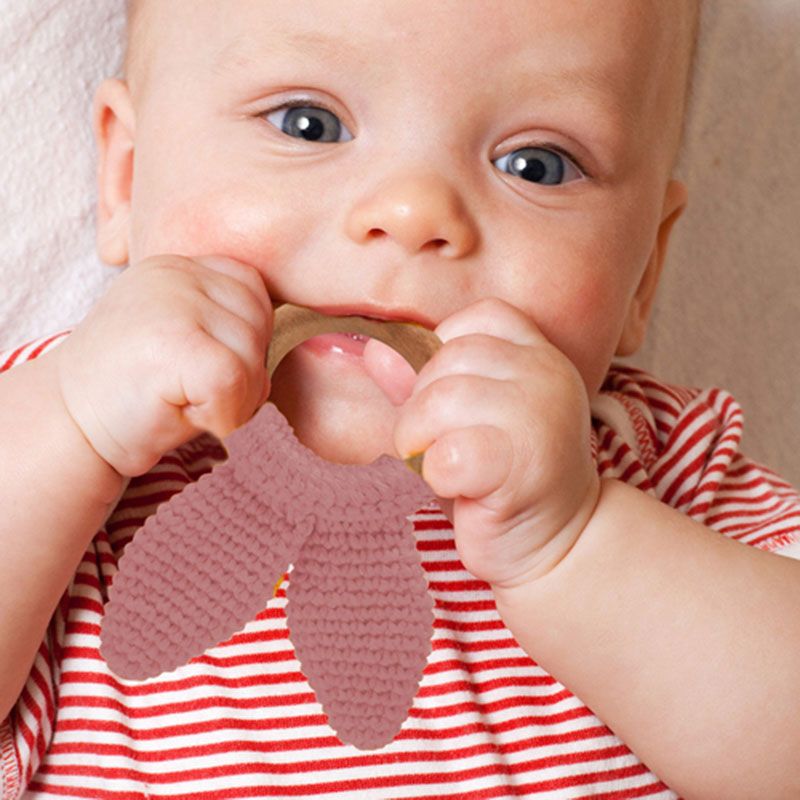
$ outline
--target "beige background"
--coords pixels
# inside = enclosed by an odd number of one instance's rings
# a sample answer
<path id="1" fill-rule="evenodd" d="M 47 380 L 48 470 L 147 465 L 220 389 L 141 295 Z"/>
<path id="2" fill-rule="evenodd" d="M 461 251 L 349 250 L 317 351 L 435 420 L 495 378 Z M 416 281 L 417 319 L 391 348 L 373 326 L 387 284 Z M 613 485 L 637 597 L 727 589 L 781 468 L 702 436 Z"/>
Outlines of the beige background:
<path id="1" fill-rule="evenodd" d="M 800 145 L 800 2 L 796 0 L 705 0 L 695 93 L 679 176 L 688 181 L 690 206 L 676 228 L 650 332 L 643 352 L 627 360 L 671 381 L 696 386 L 716 385 L 729 389 L 745 409 L 744 450 L 800 486 Z M 0 221 L 0 349 L 77 323 L 118 272 L 101 265 L 94 253 L 94 152 L 88 122 L 91 95 L 102 75 L 115 73 L 120 59 L 121 0 L 0 0 Z"/>
<path id="2" fill-rule="evenodd" d="M 695 90 L 679 175 L 689 187 L 689 206 L 676 227 L 647 340 L 641 352 L 625 360 L 649 370 L 663 378 L 688 385 L 716 385 L 730 390 L 745 410 L 743 450 L 800 487 L 800 3 L 795 0 L 719 0 L 705 4 Z"/>

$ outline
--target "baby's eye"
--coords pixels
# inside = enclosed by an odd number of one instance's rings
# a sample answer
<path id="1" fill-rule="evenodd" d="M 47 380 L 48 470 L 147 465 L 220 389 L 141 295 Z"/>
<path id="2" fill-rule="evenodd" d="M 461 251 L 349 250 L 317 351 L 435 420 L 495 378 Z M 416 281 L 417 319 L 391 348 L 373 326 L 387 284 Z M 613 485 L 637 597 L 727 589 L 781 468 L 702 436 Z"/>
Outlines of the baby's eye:
<path id="1" fill-rule="evenodd" d="M 513 151 L 493 161 L 499 169 L 530 182 L 542 185 L 558 185 L 562 183 L 566 172 L 570 169 L 580 178 L 584 177 L 582 172 L 574 163 L 572 159 L 554 149 L 547 149 L 543 147 L 525 147 Z"/>
<path id="2" fill-rule="evenodd" d="M 266 119 L 284 133 L 290 136 L 316 142 L 331 142 L 350 141 L 353 137 L 335 114 L 323 108 L 310 105 L 288 105 L 265 114 Z"/>

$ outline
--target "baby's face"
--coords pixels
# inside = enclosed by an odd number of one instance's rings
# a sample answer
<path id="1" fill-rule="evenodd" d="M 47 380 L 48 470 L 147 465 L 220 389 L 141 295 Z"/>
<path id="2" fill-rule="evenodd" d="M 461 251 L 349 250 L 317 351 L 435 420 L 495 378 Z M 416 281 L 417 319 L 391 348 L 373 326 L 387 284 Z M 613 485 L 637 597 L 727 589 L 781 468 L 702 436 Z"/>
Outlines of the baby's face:
<path id="1" fill-rule="evenodd" d="M 131 75 L 133 98 L 127 122 L 134 151 L 129 201 L 117 198 L 117 215 L 128 215 L 115 244 L 133 263 L 154 254 L 221 254 L 258 268 L 272 298 L 327 310 L 417 319 L 431 326 L 481 297 L 498 297 L 523 309 L 580 371 L 590 396 L 596 394 L 613 355 L 634 350 L 648 301 L 639 284 L 657 276 L 670 228 L 685 203 L 685 186 L 669 180 L 679 130 L 684 80 L 685 0 L 503 0 L 497 3 L 479 0 L 303 0 L 174 0 L 146 3 L 140 50 L 148 67 Z M 393 409 L 353 357 L 298 347 L 275 378 L 274 397 L 305 441 L 330 457 L 367 461 L 388 448 Z"/>

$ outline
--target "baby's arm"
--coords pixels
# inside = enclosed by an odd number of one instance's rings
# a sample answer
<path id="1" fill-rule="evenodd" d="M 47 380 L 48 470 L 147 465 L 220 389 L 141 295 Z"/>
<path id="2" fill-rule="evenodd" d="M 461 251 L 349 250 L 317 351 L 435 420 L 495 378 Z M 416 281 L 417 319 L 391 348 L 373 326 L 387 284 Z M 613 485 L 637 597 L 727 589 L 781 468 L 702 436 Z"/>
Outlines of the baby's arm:
<path id="1" fill-rule="evenodd" d="M 689 798 L 800 798 L 800 717 L 797 713 L 800 684 L 800 563 L 732 541 L 635 487 L 599 477 L 591 446 L 590 406 L 584 382 L 574 366 L 519 309 L 497 300 L 485 300 L 454 314 L 436 328 L 444 345 L 419 374 L 395 425 L 395 448 L 404 455 L 425 451 L 422 474 L 439 497 L 450 498 L 456 546 L 465 568 L 491 585 L 501 616 L 528 654 L 591 707 L 658 776 Z M 785 517 L 800 518 L 800 501 L 786 493 Z M 691 440 L 687 433 L 676 446 L 690 452 Z M 740 513 L 746 519 L 755 507 L 748 502 Z M 730 447 L 730 437 L 721 437 L 720 451 Z M 683 467 L 666 462 L 663 469 Z"/>
<path id="2" fill-rule="evenodd" d="M 594 516 L 569 553 L 549 574 L 510 591 L 494 590 L 499 611 L 521 646 L 579 697 L 661 778 L 686 798 L 792 798 L 800 796 L 800 723 L 797 712 L 800 686 L 800 562 L 743 545 L 709 529 L 636 488 L 606 478 Z"/>
<path id="3" fill-rule="evenodd" d="M 5 719 L 22 689 L 52 614 L 89 543 L 118 500 L 125 478 L 145 474 L 165 453 L 208 430 L 221 438 L 246 422 L 269 393 L 265 356 L 271 334 L 272 306 L 261 277 L 253 268 L 227 259 L 191 259 L 161 255 L 127 268 L 69 337 L 55 349 L 0 376 L 0 507 L 4 511 L 0 525 L 0 719 Z"/>
<path id="4" fill-rule="evenodd" d="M 0 487 L 0 553 L 4 554 L 0 562 L 0 720 L 5 719 L 22 689 L 55 608 L 88 545 L 113 508 L 123 484 L 123 478 L 96 454 L 64 409 L 56 385 L 53 361 L 57 354 L 57 349 L 0 375 L 0 462 L 3 466 Z"/>

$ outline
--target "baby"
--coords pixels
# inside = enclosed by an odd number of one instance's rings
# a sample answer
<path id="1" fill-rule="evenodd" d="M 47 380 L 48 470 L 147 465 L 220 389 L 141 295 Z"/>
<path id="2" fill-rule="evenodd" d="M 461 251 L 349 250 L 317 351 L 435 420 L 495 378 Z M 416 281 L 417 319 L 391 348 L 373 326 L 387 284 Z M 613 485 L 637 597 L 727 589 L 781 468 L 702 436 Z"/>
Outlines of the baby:
<path id="1" fill-rule="evenodd" d="M 76 329 L 0 356 L 0 459 L 9 468 L 0 489 L 6 514 L 0 528 L 0 712 L 6 797 L 101 797 L 114 790 L 128 797 L 536 797 L 786 798 L 799 796 L 800 563 L 770 553 L 800 538 L 800 498 L 785 482 L 737 452 L 742 414 L 727 393 L 671 387 L 611 359 L 636 352 L 644 336 L 673 226 L 687 206 L 687 187 L 672 176 L 681 140 L 698 16 L 695 0 L 303 0 L 140 0 L 131 7 L 125 80 L 106 80 L 97 91 L 93 116 L 98 148 L 98 251 L 105 263 L 129 266 Z M 119 680 L 99 657 L 99 622 L 124 544 L 160 502 L 226 458 L 218 440 L 247 422 L 269 397 L 306 444 L 328 460 L 357 463 L 424 452 L 423 476 L 441 502 L 412 517 L 437 613 L 431 660 L 401 735 L 384 749 L 364 754 L 337 741 L 296 664 L 285 624 L 283 589 L 246 629 L 180 670 L 144 685 Z M 386 346 L 341 335 L 318 336 L 293 350 L 270 381 L 264 369 L 275 307 L 287 301 L 331 314 L 413 321 L 434 330 L 445 344 L 418 375 Z"/>

